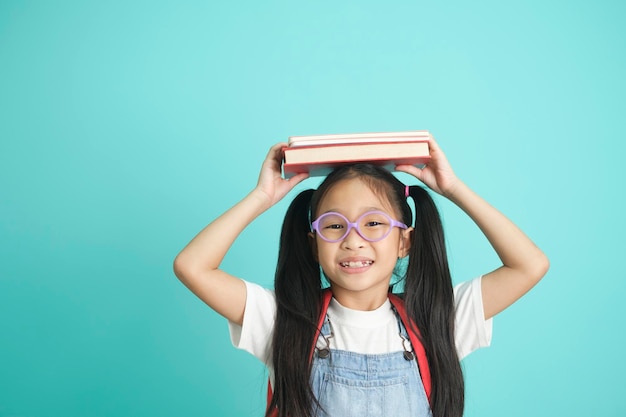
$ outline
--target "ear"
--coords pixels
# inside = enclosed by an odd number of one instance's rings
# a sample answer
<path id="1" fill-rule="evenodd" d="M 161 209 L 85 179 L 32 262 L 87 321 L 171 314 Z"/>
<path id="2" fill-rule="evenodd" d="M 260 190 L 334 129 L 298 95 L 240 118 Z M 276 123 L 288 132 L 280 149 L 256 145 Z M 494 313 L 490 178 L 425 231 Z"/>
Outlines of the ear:
<path id="1" fill-rule="evenodd" d="M 315 235 L 313 232 L 308 232 L 309 243 L 311 248 L 312 254 L 315 261 L 319 263 L 318 253 L 316 240 Z"/>
<path id="2" fill-rule="evenodd" d="M 400 235 L 398 253 L 399 253 L 399 257 L 403 258 L 407 256 L 411 247 L 411 245 L 414 229 L 413 227 L 410 227 L 406 229 L 401 229 L 401 233 Z"/>

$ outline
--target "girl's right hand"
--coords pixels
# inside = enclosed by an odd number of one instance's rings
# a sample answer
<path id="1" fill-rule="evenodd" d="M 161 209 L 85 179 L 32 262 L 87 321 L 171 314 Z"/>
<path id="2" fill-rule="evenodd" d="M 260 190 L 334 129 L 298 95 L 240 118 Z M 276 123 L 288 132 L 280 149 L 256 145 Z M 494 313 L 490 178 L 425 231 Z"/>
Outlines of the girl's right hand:
<path id="1" fill-rule="evenodd" d="M 289 179 L 282 178 L 281 168 L 283 159 L 283 147 L 287 146 L 287 143 L 279 143 L 271 147 L 262 165 L 257 185 L 253 193 L 266 201 L 268 208 L 275 204 L 279 201 L 300 182 L 309 177 L 309 173 L 301 173 L 294 176 Z"/>

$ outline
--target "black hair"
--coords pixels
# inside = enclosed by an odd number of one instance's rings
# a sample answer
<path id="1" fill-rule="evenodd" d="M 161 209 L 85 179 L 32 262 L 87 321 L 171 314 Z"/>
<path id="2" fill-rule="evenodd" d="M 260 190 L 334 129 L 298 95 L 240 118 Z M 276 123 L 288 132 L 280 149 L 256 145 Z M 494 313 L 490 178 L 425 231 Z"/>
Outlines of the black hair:
<path id="1" fill-rule="evenodd" d="M 430 404 L 434 417 L 462 417 L 464 405 L 464 380 L 454 342 L 454 329 L 455 311 L 452 284 L 447 259 L 442 223 L 433 199 L 423 187 L 409 186 L 409 193 L 415 204 L 415 224 L 412 220 L 413 214 L 406 197 L 406 186 L 385 168 L 369 164 L 355 164 L 340 167 L 327 176 L 317 190 L 307 190 L 299 193 L 288 208 L 282 228 L 275 284 L 277 311 L 272 342 L 272 364 L 275 376 L 272 399 L 267 410 L 268 416 L 277 408 L 279 417 L 295 416 L 312 417 L 317 403 L 310 385 L 311 367 L 311 354 L 321 309 L 321 298 L 323 286 L 319 265 L 314 256 L 309 235 L 311 219 L 317 215 L 317 207 L 330 188 L 339 181 L 357 178 L 365 183 L 378 195 L 389 202 L 405 224 L 414 226 L 408 264 L 403 280 L 404 300 L 407 313 L 419 330 L 428 360 L 432 384 Z"/>

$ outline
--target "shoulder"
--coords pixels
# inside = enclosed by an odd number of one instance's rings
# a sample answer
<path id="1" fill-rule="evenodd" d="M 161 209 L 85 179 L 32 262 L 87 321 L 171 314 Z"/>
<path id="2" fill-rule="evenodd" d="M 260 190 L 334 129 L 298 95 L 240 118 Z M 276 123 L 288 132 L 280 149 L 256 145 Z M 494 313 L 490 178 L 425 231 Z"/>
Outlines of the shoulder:
<path id="1" fill-rule="evenodd" d="M 461 307 L 472 304 L 482 305 L 482 297 L 481 284 L 482 276 L 456 284 L 453 288 L 454 303 L 457 309 L 461 306 Z M 389 296 L 390 301 L 395 305 L 403 307 L 405 297 L 405 293 L 390 293 Z"/>
<path id="2" fill-rule="evenodd" d="M 474 298 L 478 298 L 474 300 L 482 304 L 482 295 L 481 286 L 482 276 L 476 278 L 456 284 L 453 289 L 454 293 L 455 304 L 457 305 L 460 303 L 469 302 Z"/>
<path id="3" fill-rule="evenodd" d="M 263 327 L 272 326 L 275 318 L 276 310 L 276 297 L 274 291 L 263 287 L 257 284 L 245 281 L 246 289 L 246 300 L 244 314 L 244 327 L 248 324 L 254 323 L 254 325 L 262 325 Z"/>
<path id="4" fill-rule="evenodd" d="M 491 342 L 492 332 L 492 319 L 486 320 L 485 321 L 481 287 L 482 276 L 477 278 L 457 284 L 454 288 L 455 308 L 455 340 L 460 360 L 473 351 L 479 348 L 489 346 Z"/>
<path id="5" fill-rule="evenodd" d="M 238 348 L 247 351 L 252 354 L 263 362 L 268 364 L 270 357 L 270 343 L 272 336 L 276 312 L 276 304 L 274 292 L 259 285 L 251 282 L 244 281 L 246 288 L 246 300 L 243 320 L 243 324 L 239 327 L 236 323 L 229 322 L 229 328 L 233 345 Z"/>
<path id="6" fill-rule="evenodd" d="M 246 287 L 247 296 L 247 300 L 250 299 L 255 300 L 270 301 L 275 304 L 275 294 L 273 290 L 261 286 L 261 285 L 243 280 Z"/>

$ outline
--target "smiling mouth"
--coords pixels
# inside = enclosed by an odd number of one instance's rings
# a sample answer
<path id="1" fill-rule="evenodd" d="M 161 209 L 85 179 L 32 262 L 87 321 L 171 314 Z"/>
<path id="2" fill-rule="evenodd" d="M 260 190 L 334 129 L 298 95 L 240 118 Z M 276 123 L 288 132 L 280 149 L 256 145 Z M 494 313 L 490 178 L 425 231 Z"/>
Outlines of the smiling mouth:
<path id="1" fill-rule="evenodd" d="M 344 262 L 340 262 L 341 267 L 354 268 L 360 268 L 369 266 L 373 264 L 373 261 L 369 260 L 370 261 L 362 261 Z"/>

